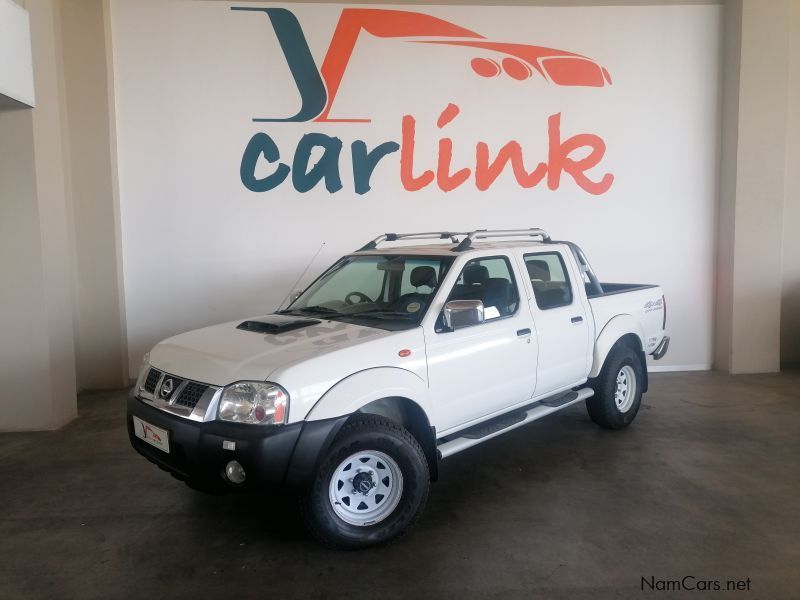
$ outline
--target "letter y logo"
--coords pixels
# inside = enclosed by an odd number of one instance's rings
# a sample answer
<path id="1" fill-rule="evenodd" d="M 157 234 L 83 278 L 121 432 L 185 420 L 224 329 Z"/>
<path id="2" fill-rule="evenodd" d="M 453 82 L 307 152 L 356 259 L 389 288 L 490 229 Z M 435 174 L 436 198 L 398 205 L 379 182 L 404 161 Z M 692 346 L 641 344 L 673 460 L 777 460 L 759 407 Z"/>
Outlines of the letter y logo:
<path id="1" fill-rule="evenodd" d="M 232 10 L 262 12 L 266 13 L 271 22 L 284 55 L 301 97 L 301 107 L 297 114 L 288 118 L 253 118 L 254 122 L 303 122 L 312 120 L 322 112 L 327 103 L 327 93 L 319 71 L 316 65 L 301 27 L 295 16 L 288 9 L 276 8 L 232 7 Z"/>

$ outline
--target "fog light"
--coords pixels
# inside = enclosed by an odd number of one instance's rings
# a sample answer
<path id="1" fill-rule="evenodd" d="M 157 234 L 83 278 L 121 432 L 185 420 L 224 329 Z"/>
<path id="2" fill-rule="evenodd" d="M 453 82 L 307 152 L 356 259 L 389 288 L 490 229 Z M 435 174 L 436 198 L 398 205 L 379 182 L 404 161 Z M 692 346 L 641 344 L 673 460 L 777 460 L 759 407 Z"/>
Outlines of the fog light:
<path id="1" fill-rule="evenodd" d="M 234 460 L 226 464 L 225 475 L 229 481 L 235 484 L 240 484 L 245 481 L 246 475 L 244 470 L 241 464 Z"/>

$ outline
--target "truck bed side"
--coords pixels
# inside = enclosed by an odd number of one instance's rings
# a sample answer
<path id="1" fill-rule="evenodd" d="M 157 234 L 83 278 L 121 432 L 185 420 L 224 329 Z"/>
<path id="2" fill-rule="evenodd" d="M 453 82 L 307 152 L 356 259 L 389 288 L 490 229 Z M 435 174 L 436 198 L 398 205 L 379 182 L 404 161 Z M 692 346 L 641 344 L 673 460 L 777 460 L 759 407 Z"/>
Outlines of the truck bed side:
<path id="1" fill-rule="evenodd" d="M 626 315 L 630 316 L 639 325 L 637 334 L 641 339 L 644 351 L 647 355 L 655 350 L 665 334 L 665 310 L 663 292 L 660 286 L 654 285 L 602 283 L 603 294 L 587 294 L 595 322 L 595 340 L 599 339 L 607 325 L 615 318 Z"/>

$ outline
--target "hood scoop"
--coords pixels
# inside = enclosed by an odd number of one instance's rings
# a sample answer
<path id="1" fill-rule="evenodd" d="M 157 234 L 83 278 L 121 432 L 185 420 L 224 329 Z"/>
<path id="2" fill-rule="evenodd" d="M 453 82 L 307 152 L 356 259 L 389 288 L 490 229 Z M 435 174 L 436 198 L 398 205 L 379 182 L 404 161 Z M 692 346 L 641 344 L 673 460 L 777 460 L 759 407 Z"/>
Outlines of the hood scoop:
<path id="1" fill-rule="evenodd" d="M 310 318 L 284 315 L 273 314 L 265 316 L 251 319 L 242 322 L 236 328 L 240 330 L 264 334 L 269 334 L 274 335 L 317 324 L 322 322 L 319 320 Z"/>

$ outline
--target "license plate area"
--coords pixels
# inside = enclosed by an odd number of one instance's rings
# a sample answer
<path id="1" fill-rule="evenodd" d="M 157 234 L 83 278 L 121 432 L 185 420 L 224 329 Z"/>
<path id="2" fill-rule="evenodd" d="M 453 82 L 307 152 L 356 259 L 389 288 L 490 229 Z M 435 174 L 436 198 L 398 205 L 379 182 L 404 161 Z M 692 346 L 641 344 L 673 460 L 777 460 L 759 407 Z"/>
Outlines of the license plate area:
<path id="1" fill-rule="evenodd" d="M 151 424 L 133 415 L 133 423 L 135 436 L 142 440 L 164 452 L 169 454 L 169 431 Z"/>

